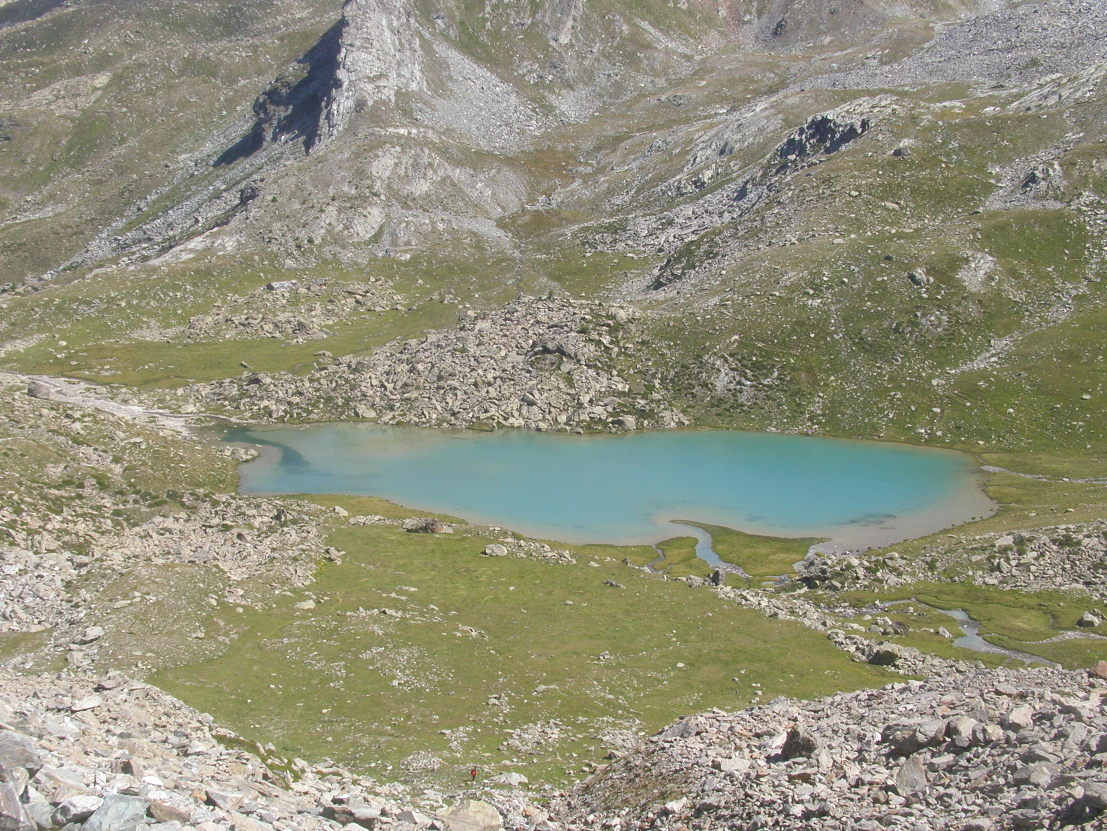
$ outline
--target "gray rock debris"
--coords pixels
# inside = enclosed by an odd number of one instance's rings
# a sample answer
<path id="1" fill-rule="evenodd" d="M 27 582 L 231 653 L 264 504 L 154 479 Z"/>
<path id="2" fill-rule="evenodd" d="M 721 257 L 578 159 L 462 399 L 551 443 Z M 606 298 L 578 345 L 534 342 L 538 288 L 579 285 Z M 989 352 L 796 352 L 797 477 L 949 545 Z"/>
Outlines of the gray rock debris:
<path id="1" fill-rule="evenodd" d="M 260 747 L 266 758 L 237 749 L 245 740 L 213 724 L 212 719 L 153 687 L 116 678 L 100 679 L 69 674 L 22 676 L 0 670 L 0 733 L 0 830 L 25 831 L 66 826 L 71 831 L 142 831 L 248 829 L 252 831 L 337 831 L 351 823 L 383 831 L 409 831 L 413 828 L 502 829 L 501 815 L 546 817 L 518 795 L 490 797 L 501 807 L 465 799 L 448 809 L 440 795 L 415 797 L 402 786 L 378 784 L 331 765 L 316 768 L 298 759 L 283 759 Z M 84 700 L 98 687 L 101 705 L 80 714 L 80 728 L 69 732 L 57 730 L 56 702 L 61 698 Z M 295 770 L 297 779 L 272 771 L 267 762 Z"/>
<path id="2" fill-rule="evenodd" d="M 1103 818 L 1107 805 L 1107 719 L 1102 682 L 1088 673 L 1041 668 L 1029 670 L 981 670 L 806 701 L 782 699 L 735 713 L 713 711 L 686 720 L 653 736 L 637 751 L 609 765 L 556 801 L 553 808 L 569 829 L 614 828 L 690 829 L 793 829 L 807 831 L 849 831 L 866 828 L 938 829 L 1045 828 L 1059 822 L 1089 823 Z M 780 753 L 791 735 L 808 735 L 801 754 Z"/>
<path id="3" fill-rule="evenodd" d="M 626 336 L 628 312 L 601 304 L 554 298 L 524 298 L 491 312 L 462 312 L 457 328 L 435 331 L 415 340 L 394 342 L 365 357 L 341 357 L 304 375 L 258 373 L 190 388 L 182 393 L 193 407 L 222 407 L 260 419 L 371 418 L 381 422 L 460 427 L 483 424 L 544 430 L 591 429 L 623 430 L 684 424 L 685 420 L 656 392 L 634 391 L 617 367 L 619 357 L 633 352 L 633 339 Z"/>
<path id="4" fill-rule="evenodd" d="M 203 313 L 193 316 L 185 326 L 172 329 L 152 328 L 139 333 L 143 338 L 153 340 L 169 337 L 181 337 L 195 341 L 274 338 L 296 343 L 328 336 L 334 326 L 357 316 L 385 310 L 402 308 L 401 299 L 390 287 L 375 277 L 360 281 L 283 281 L 269 284 L 239 297 L 233 298 Z"/>
<path id="5" fill-rule="evenodd" d="M 945 571 L 957 572 L 960 581 L 1023 591 L 1055 590 L 1060 587 L 1083 592 L 1107 604 L 1107 586 L 1102 579 L 1103 568 L 1107 568 L 1107 521 L 1097 520 L 1086 523 L 1061 525 L 943 541 L 928 546 L 916 557 L 908 559 L 893 553 L 871 555 L 824 553 L 813 554 L 800 564 L 795 578 L 809 588 L 822 588 L 834 591 L 850 588 L 905 585 L 933 578 Z M 1094 619 L 1103 617 L 1090 609 L 1082 626 L 1096 626 Z"/>

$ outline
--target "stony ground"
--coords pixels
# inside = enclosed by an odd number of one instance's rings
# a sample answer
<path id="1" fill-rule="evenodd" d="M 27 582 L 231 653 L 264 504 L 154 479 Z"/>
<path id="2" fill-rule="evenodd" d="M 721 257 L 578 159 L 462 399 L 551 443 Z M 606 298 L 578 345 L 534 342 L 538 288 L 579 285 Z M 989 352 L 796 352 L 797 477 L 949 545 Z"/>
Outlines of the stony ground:
<path id="1" fill-rule="evenodd" d="M 641 749 L 615 762 L 570 793 L 558 807 L 565 812 L 567 828 L 751 829 L 955 829 L 969 831 L 1097 825 L 1107 809 L 1106 663 L 1090 674 L 1044 670 L 961 673 L 808 702 L 781 699 L 738 713 L 712 712 L 684 719 L 650 738 Z"/>
<path id="2" fill-rule="evenodd" d="M 220 407 L 249 417 L 281 420 L 366 418 L 381 422 L 460 427 L 477 424 L 546 430 L 672 427 L 686 422 L 658 393 L 619 375 L 619 366 L 635 360 L 635 335 L 628 309 L 559 298 L 530 298 L 512 302 L 497 312 L 464 312 L 456 329 L 432 332 L 419 339 L 395 343 L 367 357 L 340 358 L 303 376 L 263 374 L 213 384 L 183 393 L 190 406 L 205 409 Z"/>
<path id="3" fill-rule="evenodd" d="M 272 592 L 312 583 L 318 562 L 342 556 L 325 545 L 319 521 L 324 509 L 304 503 L 211 493 L 223 466 L 249 455 L 228 448 L 229 458 L 202 449 L 177 420 L 105 399 L 84 385 L 6 376 L 0 436 L 9 471 L 22 475 L 21 488 L 4 492 L 0 513 L 6 535 L 0 542 L 0 634 L 25 640 L 30 649 L 0 668 L 0 828 L 27 831 L 40 828 L 249 830 L 366 827 L 406 829 L 501 827 L 501 812 L 486 802 L 455 794 L 418 792 L 360 777 L 326 762 L 313 765 L 249 743 L 167 693 L 120 673 L 97 673 L 104 663 L 144 671 L 187 658 L 189 642 L 200 645 L 198 606 L 226 601 L 240 607 L 266 602 Z M 540 820 L 545 813 L 499 788 L 489 794 L 505 815 Z M 509 541 L 513 555 L 557 559 L 569 556 L 540 543 Z M 117 582 L 133 574 L 136 591 L 116 597 Z M 402 524 L 382 517 L 353 517 L 352 521 Z M 98 448 L 105 442 L 121 449 L 114 459 Z M 144 465 L 147 477 L 132 476 L 132 462 Z M 152 493 L 144 489 L 168 485 L 180 488 Z M 64 461 L 42 467 L 43 455 Z M 187 459 L 190 473 L 172 473 Z M 422 520 L 411 519 L 411 530 L 422 530 Z M 191 570 L 193 585 L 180 583 Z"/>
<path id="4" fill-rule="evenodd" d="M 826 634 L 830 647 L 909 676 L 948 679 L 841 696 L 822 703 L 778 702 L 731 715 L 711 714 L 679 723 L 635 751 L 633 736 L 612 753 L 628 757 L 544 809 L 501 785 L 476 795 L 412 790 L 363 778 L 330 765 L 280 757 L 272 748 L 255 747 L 163 692 L 120 675 L 96 673 L 104 663 L 146 671 L 166 665 L 152 651 L 121 659 L 148 603 L 166 603 L 157 580 L 104 606 L 93 601 L 119 573 L 156 575 L 159 569 L 186 567 L 222 577 L 197 581 L 195 602 L 266 605 L 266 592 L 310 584 L 317 561 L 342 557 L 319 532 L 324 515 L 349 526 L 386 525 L 431 535 L 452 531 L 438 520 L 354 515 L 297 502 L 211 493 L 211 484 L 243 454 L 232 450 L 205 473 L 180 419 L 103 398 L 104 389 L 9 376 L 5 402 L 5 450 L 13 470 L 26 470 L 26 487 L 6 494 L 2 573 L 4 627 L 9 633 L 45 637 L 45 654 L 64 654 L 66 670 L 18 657 L 4 676 L 2 786 L 12 827 L 213 828 L 439 827 L 465 829 L 474 815 L 489 828 L 622 827 L 853 827 L 878 817 L 902 827 L 1029 827 L 1057 814 L 1082 822 L 1100 811 L 1094 764 L 1103 723 L 1099 696 L 1081 673 L 965 670 L 975 662 L 941 657 L 881 637 L 898 632 L 890 622 L 826 600 L 820 592 L 909 583 L 944 567 L 1008 590 L 1066 585 L 1100 601 L 1096 576 L 1105 555 L 1102 522 L 960 538 L 928 549 L 926 562 L 896 556 L 810 555 L 783 591 L 719 585 L 691 576 L 682 581 L 774 618 L 792 620 Z M 572 554 L 509 536 L 485 548 L 487 557 L 516 556 L 572 565 Z M 151 630 L 147 647 L 162 641 L 181 658 L 179 639 L 190 632 L 197 658 L 212 644 L 188 614 L 170 621 L 177 634 Z M 136 464 L 157 472 L 180 469 L 189 459 L 195 474 L 176 478 L 177 489 L 134 478 Z M 901 735 L 913 718 L 921 724 L 919 747 L 904 756 Z M 855 715 L 888 712 L 887 721 L 864 731 Z M 588 348 L 581 333 L 565 329 L 565 351 Z M 109 435 L 122 450 L 114 459 L 99 449 Z M 151 493 L 174 502 L 150 512 Z M 43 453 L 70 461 L 42 466 Z M 787 815 L 767 811 L 768 804 L 787 804 Z"/>
<path id="5" fill-rule="evenodd" d="M 183 327 L 146 329 L 141 335 L 150 340 L 180 338 L 192 341 L 235 340 L 265 337 L 295 342 L 326 338 L 338 324 L 371 312 L 403 309 L 399 297 L 379 280 L 361 281 L 310 281 L 282 280 L 271 281 L 262 287 L 239 297 L 234 297 L 204 313 L 193 315 Z"/>
<path id="6" fill-rule="evenodd" d="M 810 556 L 798 570 L 797 579 L 810 587 L 823 586 L 833 591 L 879 583 L 890 586 L 911 584 L 944 573 L 955 573 L 958 581 L 1013 590 L 1034 591 L 1062 589 L 1088 596 L 1089 605 L 1107 603 L 1107 589 L 1102 579 L 1107 564 L 1107 522 L 1094 522 L 1007 531 L 933 544 L 923 549 L 921 558 L 904 558 L 894 554 L 877 559 L 851 556 Z"/>
<path id="7" fill-rule="evenodd" d="M 327 763 L 312 765 L 299 759 L 284 759 L 215 725 L 212 719 L 151 686 L 115 675 L 98 678 L 79 674 L 24 676 L 0 670 L 0 827 L 13 831 L 58 828 L 116 831 L 154 830 L 319 831 L 352 827 L 387 829 L 446 828 L 458 831 L 501 825 L 500 813 L 485 801 L 449 799 L 445 794 L 417 799 L 400 786 L 384 786 Z M 503 799 L 504 811 L 521 811 L 521 803 Z"/>

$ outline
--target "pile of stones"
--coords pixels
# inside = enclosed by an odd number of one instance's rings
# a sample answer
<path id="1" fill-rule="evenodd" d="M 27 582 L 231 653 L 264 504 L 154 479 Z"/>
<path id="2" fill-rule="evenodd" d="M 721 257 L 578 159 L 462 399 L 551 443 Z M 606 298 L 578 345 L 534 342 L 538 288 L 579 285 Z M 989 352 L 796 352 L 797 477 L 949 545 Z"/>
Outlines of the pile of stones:
<path id="1" fill-rule="evenodd" d="M 492 312 L 463 312 L 456 328 L 435 331 L 415 340 L 394 342 L 365 357 L 349 356 L 336 359 L 302 377 L 288 373 L 257 373 L 194 387 L 182 393 L 195 408 L 219 407 L 258 419 L 367 419 L 379 422 L 461 427 L 481 424 L 542 430 L 597 429 L 621 430 L 678 426 L 686 421 L 658 392 L 633 385 L 620 374 L 619 364 L 634 348 L 624 335 L 632 315 L 627 309 L 554 297 L 520 299 Z"/>
<path id="2" fill-rule="evenodd" d="M 211 717 L 146 684 L 111 675 L 96 678 L 72 673 L 22 676 L 0 669 L 0 830 L 19 831 L 58 829 L 73 831 L 317 831 L 332 829 L 499 831 L 503 826 L 500 810 L 485 801 L 424 793 L 416 794 L 399 785 L 382 785 L 330 764 L 315 765 L 277 755 L 270 746 L 250 746 L 243 738 L 213 724 Z M 520 818 L 525 813 L 543 822 L 545 813 L 506 793 L 501 799 L 506 814 Z"/>
<path id="3" fill-rule="evenodd" d="M 895 829 L 979 831 L 1040 828 L 1101 823 L 1107 809 L 1107 663 L 1088 673 L 1043 668 L 959 673 L 809 701 L 777 700 L 733 714 L 716 710 L 679 721 L 650 738 L 640 750 L 610 765 L 567 794 L 558 806 L 570 829 L 838 829 L 856 831 Z"/>

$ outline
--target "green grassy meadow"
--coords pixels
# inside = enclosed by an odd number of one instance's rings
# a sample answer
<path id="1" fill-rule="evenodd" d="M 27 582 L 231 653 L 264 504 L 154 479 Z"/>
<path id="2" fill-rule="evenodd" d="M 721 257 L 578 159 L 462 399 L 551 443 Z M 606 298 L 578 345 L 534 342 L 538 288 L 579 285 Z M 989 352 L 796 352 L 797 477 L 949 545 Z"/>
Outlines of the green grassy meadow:
<path id="1" fill-rule="evenodd" d="M 667 581 L 622 564 L 622 549 L 591 546 L 579 551 L 576 566 L 524 559 L 483 557 L 480 553 L 491 538 L 467 535 L 415 535 L 389 527 L 344 527 L 333 532 L 331 542 L 346 553 L 342 564 L 323 564 L 309 590 L 281 597 L 265 609 L 215 609 L 205 627 L 229 643 L 217 658 L 160 672 L 152 680 L 252 739 L 274 742 L 281 754 L 333 760 L 379 774 L 446 784 L 459 782 L 470 763 L 488 770 L 520 770 L 534 782 L 563 783 L 615 747 L 610 732 L 648 733 L 683 714 L 714 706 L 735 707 L 778 695 L 812 696 L 887 682 L 893 677 L 881 669 L 852 662 L 821 635 L 794 624 L 771 620 L 682 583 Z M 425 750 L 444 762 L 438 772 L 405 770 L 405 761 L 416 749 Z M 539 726 L 553 724 L 543 742 L 525 738 Z M 316 603 L 310 610 L 295 607 L 307 597 Z"/>

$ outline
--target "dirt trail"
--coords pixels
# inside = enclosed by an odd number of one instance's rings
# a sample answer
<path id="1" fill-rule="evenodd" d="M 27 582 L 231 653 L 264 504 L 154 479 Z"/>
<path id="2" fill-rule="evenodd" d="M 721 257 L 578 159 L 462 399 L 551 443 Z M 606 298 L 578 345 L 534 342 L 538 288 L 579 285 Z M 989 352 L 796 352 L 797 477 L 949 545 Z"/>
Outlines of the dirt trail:
<path id="1" fill-rule="evenodd" d="M 156 425 L 190 437 L 195 437 L 191 429 L 201 423 L 209 422 L 215 416 L 205 413 L 184 414 L 150 408 L 137 404 L 116 401 L 107 396 L 104 387 L 89 382 L 39 375 L 32 375 L 4 370 L 0 372 L 0 383 L 26 383 L 28 394 L 35 398 L 60 402 L 82 407 L 94 408 L 133 422 Z"/>

